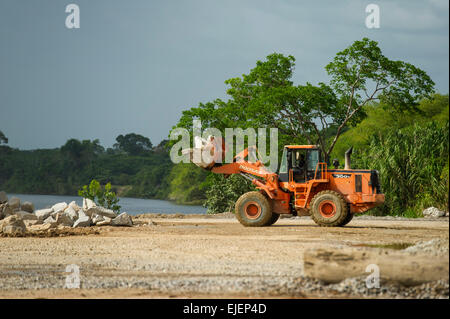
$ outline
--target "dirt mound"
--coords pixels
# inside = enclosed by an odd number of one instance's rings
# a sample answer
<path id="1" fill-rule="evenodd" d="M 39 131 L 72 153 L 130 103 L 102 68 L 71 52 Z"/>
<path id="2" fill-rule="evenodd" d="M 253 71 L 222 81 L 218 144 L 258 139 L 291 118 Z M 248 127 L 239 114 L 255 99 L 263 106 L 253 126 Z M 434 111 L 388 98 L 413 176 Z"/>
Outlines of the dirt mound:
<path id="1" fill-rule="evenodd" d="M 41 238 L 48 237 L 57 237 L 74 236 L 95 235 L 100 234 L 99 230 L 91 227 L 89 228 L 77 228 L 65 227 L 63 228 L 54 228 L 43 230 L 31 231 L 27 230 L 26 232 L 20 234 L 16 233 L 14 234 L 10 234 L 0 233 L 0 237 L 37 237 Z"/>

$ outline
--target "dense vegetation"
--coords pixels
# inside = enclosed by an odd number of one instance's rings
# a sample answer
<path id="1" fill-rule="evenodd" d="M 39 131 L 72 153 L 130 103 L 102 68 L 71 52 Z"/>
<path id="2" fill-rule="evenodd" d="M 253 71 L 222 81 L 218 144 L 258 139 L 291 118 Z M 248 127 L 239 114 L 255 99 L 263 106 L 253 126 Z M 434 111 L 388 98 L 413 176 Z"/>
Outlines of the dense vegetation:
<path id="1" fill-rule="evenodd" d="M 386 204 L 374 213 L 420 216 L 421 209 L 429 204 L 445 209 L 448 204 L 448 171 L 448 96 L 434 95 L 434 83 L 424 71 L 407 62 L 391 60 L 382 54 L 377 42 L 366 39 L 355 41 L 351 46 L 336 54 L 335 58 L 325 68 L 330 78 L 330 85 L 324 83 L 296 85 L 291 81 L 295 65 L 294 57 L 275 53 L 268 56 L 265 61 L 257 61 L 256 66 L 241 77 L 227 80 L 229 100 L 225 101 L 218 99 L 185 110 L 176 127 L 182 127 L 192 131 L 193 120 L 200 119 L 204 127 L 216 127 L 223 132 L 226 127 L 254 128 L 263 127 L 276 127 L 279 131 L 279 146 L 286 144 L 318 144 L 325 159 L 342 158 L 345 151 L 352 144 L 355 148 L 354 164 L 360 168 L 377 169 L 381 172 L 382 186 L 387 198 Z M 222 177 L 208 178 L 215 181 L 206 189 L 208 212 L 227 210 L 238 195 L 250 188 L 238 177 L 226 179 Z"/>
<path id="2" fill-rule="evenodd" d="M 119 143 L 112 149 L 105 150 L 97 140 L 92 141 L 88 140 L 80 141 L 72 139 L 60 148 L 54 149 L 44 149 L 29 151 L 14 149 L 4 146 L 0 146 L 0 189 L 10 192 L 38 194 L 65 194 L 76 195 L 81 186 L 89 184 L 92 179 L 96 179 L 103 185 L 109 182 L 113 185 L 113 190 L 124 196 L 151 198 L 167 198 L 169 193 L 168 183 L 168 176 L 173 166 L 163 143 L 153 148 L 147 148 L 148 144 L 139 151 L 130 147 L 132 154 L 127 153 Z"/>
<path id="3" fill-rule="evenodd" d="M 368 118 L 361 123 L 344 134 L 340 145 L 336 146 L 336 152 L 343 150 L 351 144 L 356 147 L 353 157 L 354 167 L 378 169 L 381 176 L 382 189 L 386 195 L 386 204 L 371 213 L 411 216 L 419 216 L 423 209 L 432 206 L 438 207 L 443 210 L 448 210 L 449 179 L 449 103 L 448 96 L 436 95 L 433 100 L 424 100 L 419 106 L 419 112 L 405 113 L 400 116 L 396 116 L 387 109 L 379 105 L 368 108 Z"/>
<path id="4" fill-rule="evenodd" d="M 449 177 L 449 96 L 436 94 L 430 99 L 425 99 L 418 105 L 417 110 L 398 113 L 380 103 L 373 103 L 364 108 L 367 117 L 358 124 L 348 127 L 336 144 L 330 158 L 338 158 L 343 169 L 344 153 L 349 147 L 353 145 L 352 168 L 376 169 L 380 171 L 382 191 L 386 194 L 386 203 L 379 208 L 371 210 L 370 214 L 395 215 L 413 217 L 420 217 L 423 209 L 432 206 L 448 211 Z M 242 176 L 232 176 L 227 179 L 220 175 L 209 174 L 205 180 L 203 175 L 197 175 L 198 168 L 187 163 L 181 170 L 192 177 L 188 182 L 179 184 L 179 190 L 189 186 L 191 190 L 195 189 L 193 185 L 201 185 L 201 189 L 206 190 L 206 204 L 210 213 L 214 213 L 232 210 L 234 201 L 243 193 L 253 188 Z"/>

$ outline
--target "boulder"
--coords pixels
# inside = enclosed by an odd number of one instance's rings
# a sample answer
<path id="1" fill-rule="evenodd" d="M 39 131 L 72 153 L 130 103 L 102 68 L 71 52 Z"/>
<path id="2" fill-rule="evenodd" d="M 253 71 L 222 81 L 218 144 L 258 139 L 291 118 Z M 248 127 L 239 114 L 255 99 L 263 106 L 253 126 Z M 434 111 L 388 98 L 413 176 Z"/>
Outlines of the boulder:
<path id="1" fill-rule="evenodd" d="M 14 214 L 18 216 L 23 220 L 38 220 L 38 217 L 34 214 L 30 213 L 26 211 L 18 211 L 14 213 Z"/>
<path id="2" fill-rule="evenodd" d="M 0 232 L 4 232 L 4 228 L 10 226 L 15 226 L 12 228 L 8 228 L 8 234 L 14 233 L 18 230 L 16 229 L 21 227 L 22 231 L 25 231 L 26 227 L 24 223 L 20 217 L 16 215 L 11 215 L 0 221 Z"/>
<path id="3" fill-rule="evenodd" d="M 9 206 L 8 202 L 3 204 L 0 204 L 0 220 L 9 216 L 13 214 L 13 212 Z"/>
<path id="4" fill-rule="evenodd" d="M 112 219 L 108 217 L 103 217 L 103 220 L 96 223 L 96 226 L 101 226 L 110 225 L 111 223 L 111 221 Z"/>
<path id="5" fill-rule="evenodd" d="M 45 231 L 56 227 L 56 223 L 50 223 L 46 224 L 37 224 L 29 226 L 28 229 L 30 231 Z"/>
<path id="6" fill-rule="evenodd" d="M 27 229 L 32 226 L 35 225 L 36 225 L 40 224 L 40 220 L 39 222 L 36 218 L 36 220 L 24 220 L 24 223 Z"/>
<path id="7" fill-rule="evenodd" d="M 16 197 L 11 197 L 8 202 L 9 206 L 13 212 L 21 210 L 20 209 L 20 199 Z"/>
<path id="8" fill-rule="evenodd" d="M 84 210 L 82 209 L 81 209 L 77 212 L 78 216 L 78 217 L 87 216 Z"/>
<path id="9" fill-rule="evenodd" d="M 52 206 L 52 209 L 54 213 L 63 212 L 68 206 L 66 202 L 60 202 L 62 203 L 58 203 Z"/>
<path id="10" fill-rule="evenodd" d="M 65 216 L 66 215 L 73 221 L 77 220 L 78 218 L 77 210 L 73 209 L 75 208 L 69 204 L 69 205 L 64 212 Z"/>
<path id="11" fill-rule="evenodd" d="M 32 203 L 28 201 L 27 201 L 21 204 L 21 210 L 24 211 L 31 213 L 33 213 L 35 208 L 33 203 Z"/>
<path id="12" fill-rule="evenodd" d="M 96 206 L 95 202 L 94 202 L 91 200 L 87 198 L 83 198 L 83 207 L 82 207 L 84 211 L 86 211 L 91 208 Z"/>
<path id="13" fill-rule="evenodd" d="M 113 218 L 117 217 L 117 214 L 112 210 L 102 207 L 92 207 L 86 211 L 86 215 L 91 216 L 91 218 L 94 214 L 104 216 L 111 218 Z"/>
<path id="14" fill-rule="evenodd" d="M 125 212 L 123 212 L 113 219 L 111 221 L 111 225 L 116 226 L 132 226 L 133 224 L 131 216 L 130 216 Z"/>
<path id="15" fill-rule="evenodd" d="M 3 233 L 5 234 L 17 236 L 18 235 L 22 235 L 25 233 L 26 227 L 22 228 L 17 226 L 12 225 L 8 225 L 3 227 Z"/>
<path id="16" fill-rule="evenodd" d="M 33 213 L 38 217 L 39 220 L 45 220 L 46 218 L 50 216 L 53 211 L 53 209 L 52 208 L 48 208 L 46 209 L 37 210 Z"/>
<path id="17" fill-rule="evenodd" d="M 99 223 L 100 222 L 104 221 L 104 216 L 99 215 L 95 214 L 94 213 L 91 217 L 92 223 L 95 224 Z"/>
<path id="18" fill-rule="evenodd" d="M 46 223 L 48 223 L 53 224 L 51 223 L 56 223 L 56 219 L 52 216 L 47 217 L 43 222 Z"/>
<path id="19" fill-rule="evenodd" d="M 70 207 L 76 212 L 82 208 L 78 206 L 75 201 L 73 201 L 69 203 L 68 208 Z"/>
<path id="20" fill-rule="evenodd" d="M 74 222 L 70 216 L 64 212 L 60 212 L 56 217 L 56 224 L 59 226 L 73 226 Z"/>
<path id="21" fill-rule="evenodd" d="M 0 204 L 2 204 L 8 202 L 8 198 L 5 192 L 4 191 L 0 191 Z"/>
<path id="22" fill-rule="evenodd" d="M 424 217 L 432 218 L 436 218 L 445 216 L 445 212 L 440 210 L 437 208 L 433 207 L 429 207 L 422 212 Z"/>
<path id="23" fill-rule="evenodd" d="M 80 216 L 78 219 L 73 225 L 74 228 L 79 227 L 89 227 L 91 224 L 91 220 L 89 216 Z"/>
<path id="24" fill-rule="evenodd" d="M 389 249 L 379 251 L 372 248 L 344 248 L 340 249 L 332 248 L 307 249 L 303 255 L 303 272 L 306 277 L 314 278 L 322 281 L 326 283 L 338 283 L 348 278 L 362 277 L 367 279 L 370 274 L 367 267 L 371 264 L 377 265 L 380 271 L 379 273 L 381 282 L 394 283 L 406 286 L 414 286 L 429 282 L 440 280 L 448 280 L 449 276 L 449 270 L 448 255 L 436 256 L 430 260 L 430 255 L 423 254 L 419 255 L 413 255 L 400 251 Z"/>

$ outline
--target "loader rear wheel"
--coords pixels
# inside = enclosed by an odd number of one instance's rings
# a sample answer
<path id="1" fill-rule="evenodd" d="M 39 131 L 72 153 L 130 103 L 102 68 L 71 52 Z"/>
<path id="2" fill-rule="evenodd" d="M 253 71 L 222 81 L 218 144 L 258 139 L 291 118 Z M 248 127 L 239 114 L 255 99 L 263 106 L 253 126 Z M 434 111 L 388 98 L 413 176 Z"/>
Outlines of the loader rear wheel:
<path id="1" fill-rule="evenodd" d="M 311 215 L 312 219 L 319 225 L 329 227 L 343 226 L 348 218 L 349 213 L 348 206 L 344 198 L 338 193 L 334 191 L 326 190 L 328 191 L 323 191 L 316 194 L 311 201 L 310 205 Z M 347 223 L 350 221 L 349 219 Z"/>
<path id="2" fill-rule="evenodd" d="M 272 220 L 273 217 L 271 204 L 269 200 L 262 194 L 256 191 L 248 192 L 242 195 L 237 201 L 235 205 L 235 210 L 236 216 L 240 223 L 245 226 L 252 227 L 257 227 L 268 226 Z"/>

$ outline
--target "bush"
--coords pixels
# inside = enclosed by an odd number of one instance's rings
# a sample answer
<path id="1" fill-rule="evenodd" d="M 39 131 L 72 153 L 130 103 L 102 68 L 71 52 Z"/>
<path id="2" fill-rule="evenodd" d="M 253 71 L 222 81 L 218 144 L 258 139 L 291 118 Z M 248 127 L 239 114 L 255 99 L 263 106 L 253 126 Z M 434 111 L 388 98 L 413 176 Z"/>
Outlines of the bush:
<path id="1" fill-rule="evenodd" d="M 240 175 L 232 175 L 226 178 L 222 175 L 217 174 L 208 175 L 208 184 L 210 185 L 206 193 L 207 198 L 204 204 L 207 209 L 207 213 L 210 214 L 220 213 L 234 211 L 234 207 L 235 203 L 241 195 L 249 191 L 255 190 L 255 189 L 252 183 Z"/>
<path id="2" fill-rule="evenodd" d="M 438 125 L 434 122 L 430 122 L 424 125 L 416 125 L 399 130 L 392 130 L 383 136 L 373 136 L 369 148 L 363 151 L 355 152 L 355 163 L 359 168 L 379 169 L 382 189 L 386 196 L 385 204 L 381 209 L 385 214 L 420 217 L 423 209 L 432 206 L 445 210 L 448 210 L 448 199 L 449 187 L 448 176 L 449 126 L 448 121 L 443 127 Z"/>
<path id="3" fill-rule="evenodd" d="M 85 185 L 78 191 L 78 195 L 84 198 L 90 199 L 100 206 L 105 207 L 114 211 L 118 213 L 121 207 L 118 205 L 119 199 L 115 193 L 111 189 L 111 184 L 107 183 L 103 190 L 100 184 L 97 180 L 93 179 L 89 185 Z"/>

